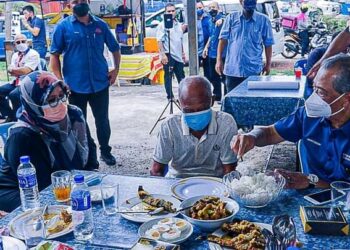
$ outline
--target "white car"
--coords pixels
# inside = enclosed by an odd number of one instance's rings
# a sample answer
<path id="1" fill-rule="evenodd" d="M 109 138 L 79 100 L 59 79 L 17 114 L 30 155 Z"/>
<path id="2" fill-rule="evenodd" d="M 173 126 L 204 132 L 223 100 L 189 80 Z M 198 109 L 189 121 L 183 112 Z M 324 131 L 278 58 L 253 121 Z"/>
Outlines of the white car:
<path id="1" fill-rule="evenodd" d="M 275 43 L 273 47 L 273 55 L 279 55 L 283 50 L 284 38 L 284 34 L 283 30 L 280 26 L 280 16 L 278 8 L 275 0 L 258 0 L 257 11 L 267 15 L 270 19 L 273 29 Z M 163 16 L 165 11 L 164 9 L 154 13 L 146 18 L 145 22 L 146 30 L 146 37 L 156 37 L 156 29 L 159 23 L 163 20 Z M 230 13 L 234 11 L 242 10 L 239 0 L 218 0 L 220 6 L 224 13 Z M 185 11 L 183 3 L 175 5 L 177 12 L 177 19 L 181 22 L 185 22 Z M 186 58 L 188 58 L 188 37 L 187 32 L 184 36 L 184 49 L 186 54 Z M 203 1 L 205 6 L 209 5 L 210 1 Z"/>

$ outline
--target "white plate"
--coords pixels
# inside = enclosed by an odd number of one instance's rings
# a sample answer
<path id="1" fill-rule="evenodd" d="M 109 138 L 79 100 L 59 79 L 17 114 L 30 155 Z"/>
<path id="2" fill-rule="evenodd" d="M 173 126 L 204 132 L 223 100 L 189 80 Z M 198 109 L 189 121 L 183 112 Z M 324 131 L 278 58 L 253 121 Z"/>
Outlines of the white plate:
<path id="1" fill-rule="evenodd" d="M 230 248 L 223 247 L 215 243 L 209 242 L 209 249 L 212 250 L 230 250 Z M 272 225 L 263 223 L 257 223 L 253 222 L 262 229 L 266 229 L 272 232 Z M 219 229 L 215 231 L 214 230 L 213 235 L 215 235 L 220 237 L 226 234 L 220 229 Z M 267 248 L 265 249 L 267 250 Z"/>
<path id="2" fill-rule="evenodd" d="M 24 240 L 23 227 L 23 223 L 29 219 L 32 218 L 38 217 L 42 211 L 43 207 L 39 209 L 29 210 L 25 212 L 22 213 L 11 220 L 9 224 L 11 237 L 12 236 L 19 239 Z M 60 214 L 61 210 L 66 209 L 64 210 L 71 211 L 71 207 L 70 206 L 60 205 L 51 205 L 53 206 L 48 206 L 48 213 L 51 213 Z M 73 224 L 72 221 L 68 227 L 67 227 L 62 231 L 57 233 L 51 234 L 46 238 L 48 239 L 54 239 L 61 236 L 65 235 L 73 231 Z"/>
<path id="3" fill-rule="evenodd" d="M 220 178 L 210 177 L 189 177 L 191 178 L 186 178 L 178 181 L 172 185 L 171 190 L 175 197 L 181 200 L 184 200 L 192 197 L 204 195 L 208 195 L 222 197 L 229 197 L 229 191 Z"/>
<path id="4" fill-rule="evenodd" d="M 25 244 L 22 241 L 12 237 L 8 236 L 2 236 L 2 238 L 4 250 L 25 250 L 27 249 Z"/>
<path id="5" fill-rule="evenodd" d="M 121 214 L 122 217 L 128 220 L 140 223 L 146 222 L 154 219 L 161 218 L 173 217 L 177 215 L 179 213 L 167 213 L 169 214 L 165 214 L 155 215 L 151 216 L 147 214 Z M 120 210 L 123 211 L 146 211 L 142 202 L 142 200 L 137 197 L 135 197 L 123 202 L 124 203 L 120 205 Z M 163 199 L 165 200 L 173 203 L 173 207 L 177 210 L 179 209 L 181 202 L 172 196 L 155 194 L 150 194 L 155 198 Z"/>
<path id="6" fill-rule="evenodd" d="M 193 231 L 193 227 L 190 223 L 185 220 L 177 218 L 171 218 L 174 220 L 174 224 L 179 221 L 183 221 L 187 224 L 187 228 L 183 231 L 181 233 L 180 237 L 172 240 L 167 240 L 162 237 L 158 240 L 161 241 L 174 244 L 179 244 L 185 241 L 192 235 Z M 148 238 L 146 235 L 146 231 L 152 228 L 152 226 L 156 225 L 161 219 L 155 219 L 144 223 L 141 225 L 138 231 L 139 236 L 141 237 Z"/>

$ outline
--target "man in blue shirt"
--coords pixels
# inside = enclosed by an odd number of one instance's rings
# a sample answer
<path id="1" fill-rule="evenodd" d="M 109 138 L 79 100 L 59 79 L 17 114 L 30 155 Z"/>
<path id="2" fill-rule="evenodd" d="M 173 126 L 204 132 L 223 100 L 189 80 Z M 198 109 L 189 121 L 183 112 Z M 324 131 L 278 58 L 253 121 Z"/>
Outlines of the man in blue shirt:
<path id="1" fill-rule="evenodd" d="M 202 1 L 198 1 L 196 5 L 197 9 L 197 19 L 198 51 L 198 59 L 199 63 L 203 68 L 204 76 L 208 78 L 208 80 L 210 76 L 209 69 L 209 62 L 207 58 L 203 57 L 203 51 L 208 40 L 210 36 L 210 17 L 206 14 L 204 9 L 204 5 Z"/>
<path id="2" fill-rule="evenodd" d="M 203 51 L 203 59 L 208 57 L 209 63 L 209 79 L 213 86 L 213 92 L 216 101 L 220 102 L 222 98 L 222 89 L 221 82 L 225 80 L 224 75 L 221 76 L 216 72 L 215 67 L 216 63 L 217 51 L 219 41 L 219 37 L 225 16 L 223 14 L 220 10 L 218 2 L 212 1 L 209 6 L 209 13 L 211 17 L 210 26 L 210 36 L 205 47 Z M 225 61 L 226 54 L 226 50 L 224 50 L 222 56 L 222 60 Z M 225 92 L 226 95 L 226 91 Z"/>
<path id="3" fill-rule="evenodd" d="M 255 11 L 257 0 L 239 0 L 244 9 L 239 12 L 234 12 L 227 16 L 225 20 L 221 31 L 217 54 L 216 70 L 221 76 L 222 72 L 226 77 L 226 88 L 228 93 L 248 77 L 254 75 L 259 75 L 264 72 L 267 76 L 270 72 L 272 52 L 272 46 L 274 43 L 272 28 L 269 18 L 265 15 Z M 225 62 L 225 67 L 222 58 L 222 54 L 227 45 L 227 50 Z M 262 54 L 264 46 L 265 50 L 266 62 L 264 66 Z"/>
<path id="4" fill-rule="evenodd" d="M 59 79 L 63 79 L 69 85 L 71 92 L 70 99 L 70 103 L 81 108 L 86 118 L 87 103 L 89 103 L 95 119 L 96 130 L 101 152 L 101 159 L 109 165 L 115 165 L 116 161 L 111 152 L 111 148 L 109 145 L 109 139 L 111 133 L 108 114 L 109 98 L 109 88 L 115 81 L 119 71 L 120 56 L 119 45 L 106 23 L 97 17 L 89 14 L 89 5 L 87 0 L 70 0 L 70 6 L 73 10 L 73 15 L 65 18 L 57 25 L 53 35 L 51 49 L 51 64 L 53 72 Z M 88 130 L 89 150 L 89 157 L 88 164 L 90 168 L 97 168 L 98 164 L 96 153 L 96 146 Z M 103 54 L 105 44 L 112 53 L 114 60 L 114 69 L 109 71 L 107 62 Z M 63 64 L 61 69 L 60 55 L 63 55 Z"/>
<path id="5" fill-rule="evenodd" d="M 327 59 L 322 64 L 313 84 L 314 90 L 313 94 L 306 100 L 305 107 L 301 107 L 294 113 L 270 126 L 258 128 L 245 135 L 239 135 L 233 139 L 232 150 L 241 156 L 255 146 L 264 146 L 278 143 L 285 140 L 295 142 L 300 141 L 300 146 L 306 154 L 301 156 L 303 160 L 302 173 L 297 172 L 279 171 L 285 176 L 288 183 L 287 187 L 299 189 L 311 187 L 327 187 L 330 182 L 338 180 L 350 181 L 350 70 L 350 57 L 346 55 L 340 54 Z"/>
<path id="6" fill-rule="evenodd" d="M 40 57 L 41 58 L 45 59 L 47 51 L 46 35 L 45 24 L 43 20 L 35 16 L 34 10 L 33 6 L 29 5 L 23 8 L 23 11 L 24 19 L 22 19 L 22 22 L 25 27 L 28 31 L 32 33 L 33 37 L 33 49 L 37 51 L 39 53 Z"/>

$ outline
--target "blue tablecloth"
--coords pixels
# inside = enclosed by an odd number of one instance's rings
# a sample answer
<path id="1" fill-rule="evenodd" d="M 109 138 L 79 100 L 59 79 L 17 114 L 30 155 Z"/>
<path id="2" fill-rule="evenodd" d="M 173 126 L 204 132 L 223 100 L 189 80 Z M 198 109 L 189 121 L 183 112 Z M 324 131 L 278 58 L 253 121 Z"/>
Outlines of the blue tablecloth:
<path id="1" fill-rule="evenodd" d="M 231 114 L 240 128 L 241 126 L 263 125 L 267 126 L 272 124 L 296 110 L 299 106 L 303 105 L 303 101 L 305 89 L 305 76 L 300 81 L 300 86 L 298 90 L 248 90 L 248 81 L 276 81 L 282 79 L 288 81 L 295 81 L 295 76 L 251 76 L 226 95 L 223 102 L 222 109 L 223 111 Z"/>
<path id="2" fill-rule="evenodd" d="M 237 217 L 243 219 L 265 223 L 271 223 L 274 216 L 282 214 L 288 214 L 293 217 L 296 223 L 298 240 L 304 243 L 303 249 L 350 249 L 350 236 L 339 237 L 331 236 L 313 236 L 304 234 L 299 216 L 299 206 L 309 204 L 303 198 L 304 192 L 290 191 L 285 191 L 278 201 L 262 209 L 248 209 L 241 207 Z M 93 210 L 95 229 L 93 242 L 99 244 L 106 246 L 120 246 L 121 250 L 129 247 L 138 240 L 138 233 L 139 224 L 128 221 L 118 216 L 104 216 L 102 205 L 94 205 Z M 114 176 L 116 182 L 120 184 L 120 197 L 122 201 L 136 196 L 138 185 L 143 185 L 145 189 L 152 193 L 171 194 L 170 187 L 177 180 L 164 178 L 151 178 L 124 176 L 119 176 Z M 181 249 L 188 250 L 203 250 L 208 249 L 208 242 L 195 240 L 201 233 L 196 227 L 193 234 L 185 243 L 181 244 Z M 59 238 L 57 240 L 70 244 L 78 249 L 104 249 L 86 244 L 81 244 L 74 240 L 73 233 Z M 50 187 L 41 192 L 41 198 L 42 202 L 52 204 L 57 204 L 54 199 L 52 191 Z M 22 212 L 19 208 L 7 216 L 0 220 L 0 225 L 7 225 L 9 221 Z"/>

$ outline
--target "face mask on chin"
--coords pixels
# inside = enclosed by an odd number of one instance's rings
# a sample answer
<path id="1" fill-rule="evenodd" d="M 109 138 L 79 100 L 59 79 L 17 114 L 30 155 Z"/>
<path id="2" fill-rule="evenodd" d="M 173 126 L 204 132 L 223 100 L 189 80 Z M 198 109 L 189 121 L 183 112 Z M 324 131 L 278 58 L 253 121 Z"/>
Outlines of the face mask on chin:
<path id="1" fill-rule="evenodd" d="M 203 111 L 191 113 L 183 113 L 183 117 L 185 122 L 189 128 L 195 131 L 201 131 L 205 129 L 209 124 L 211 120 L 212 114 L 212 110 L 210 109 L 208 109 Z"/>
<path id="2" fill-rule="evenodd" d="M 248 14 L 252 15 L 254 11 L 256 8 L 256 0 L 245 0 L 243 4 L 243 8 Z"/>
<path id="3" fill-rule="evenodd" d="M 329 104 L 322 99 L 316 92 L 313 92 L 311 96 L 305 101 L 305 108 L 307 116 L 313 118 L 328 118 L 337 114 L 344 110 L 344 107 L 337 111 L 333 113 L 332 114 L 331 105 L 333 104 L 342 98 L 345 94 L 345 93 L 340 96 L 333 101 Z"/>
<path id="4" fill-rule="evenodd" d="M 79 17 L 83 17 L 87 15 L 88 14 L 90 9 L 88 4 L 86 3 L 82 3 L 75 5 L 73 8 L 73 13 Z"/>
<path id="5" fill-rule="evenodd" d="M 19 43 L 21 44 L 16 44 L 16 48 L 18 51 L 23 53 L 24 52 L 28 49 L 28 44 L 26 43 Z"/>
<path id="6" fill-rule="evenodd" d="M 42 108 L 44 113 L 44 117 L 43 118 L 53 123 L 56 122 L 62 121 L 66 116 L 67 114 L 67 108 L 68 110 L 67 103 L 65 102 L 59 101 L 59 103 L 56 107 L 52 107 L 48 105 L 43 106 Z"/>

